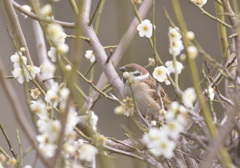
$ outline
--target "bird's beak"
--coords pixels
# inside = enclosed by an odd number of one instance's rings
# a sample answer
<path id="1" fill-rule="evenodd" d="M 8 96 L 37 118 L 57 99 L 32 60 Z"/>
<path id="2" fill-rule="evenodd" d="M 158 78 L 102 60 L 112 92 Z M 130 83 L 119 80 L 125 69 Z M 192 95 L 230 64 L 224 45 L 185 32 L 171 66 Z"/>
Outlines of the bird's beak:
<path id="1" fill-rule="evenodd" d="M 125 70 L 126 70 L 124 66 L 122 67 L 120 67 L 119 70 L 123 72 L 125 72 Z"/>

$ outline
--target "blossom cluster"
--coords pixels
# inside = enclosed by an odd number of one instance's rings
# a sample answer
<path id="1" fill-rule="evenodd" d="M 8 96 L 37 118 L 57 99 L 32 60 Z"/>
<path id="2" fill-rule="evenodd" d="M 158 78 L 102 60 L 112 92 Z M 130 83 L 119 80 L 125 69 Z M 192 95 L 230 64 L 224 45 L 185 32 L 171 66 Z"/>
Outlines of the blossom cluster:
<path id="1" fill-rule="evenodd" d="M 61 54 L 66 54 L 68 52 L 69 48 L 67 44 L 66 45 L 65 40 L 67 36 L 64 31 L 64 30 L 61 25 L 54 23 L 52 23 L 48 25 L 46 29 L 47 36 L 49 40 L 53 46 L 55 48 L 56 48 L 58 53 Z M 50 56 L 52 60 L 56 60 L 56 52 L 52 51 L 51 55 Z M 54 50 L 53 48 L 50 50 Z"/>
<path id="2" fill-rule="evenodd" d="M 23 52 L 19 51 L 18 50 L 15 54 L 10 57 L 11 61 L 13 64 L 14 70 L 12 71 L 13 77 L 17 79 L 20 84 L 24 83 L 24 81 L 28 82 L 36 77 L 36 75 L 40 73 L 40 69 L 37 67 L 32 65 L 28 65 L 26 56 L 23 55 Z M 25 49 L 21 48 L 22 51 L 25 51 L 23 50 Z"/>
<path id="3" fill-rule="evenodd" d="M 95 61 L 95 56 L 92 50 L 88 50 L 86 51 L 85 52 L 85 58 L 89 59 L 91 63 L 94 63 Z"/>
<path id="4" fill-rule="evenodd" d="M 182 101 L 183 105 L 182 105 L 175 101 L 171 102 L 166 112 L 164 109 L 160 110 L 159 121 L 161 121 L 162 125 L 158 128 L 154 127 L 151 127 L 148 132 L 143 135 L 143 141 L 146 145 L 148 149 L 151 153 L 157 157 L 162 156 L 163 156 L 168 159 L 174 156 L 174 150 L 175 148 L 180 134 L 183 130 L 188 114 L 188 110 L 193 107 L 193 104 L 196 99 L 196 95 L 194 89 L 192 88 L 187 88 L 182 94 Z"/>
<path id="5" fill-rule="evenodd" d="M 134 112 L 134 106 L 132 98 L 126 97 L 128 98 L 124 99 L 120 106 L 118 106 L 114 109 L 114 113 L 120 115 L 124 115 L 128 117 L 129 116 L 133 116 Z"/>
<path id="6" fill-rule="evenodd" d="M 38 116 L 37 125 L 39 133 L 37 136 L 37 140 L 39 143 L 39 147 L 42 152 L 48 157 L 54 157 L 57 147 L 57 143 L 60 138 L 63 138 L 64 142 L 62 146 L 61 153 L 65 160 L 66 164 L 77 164 L 77 159 L 84 161 L 91 162 L 94 158 L 98 151 L 95 147 L 89 144 L 84 143 L 82 139 L 77 138 L 77 134 L 74 130 L 74 128 L 81 120 L 87 123 L 87 121 L 95 132 L 98 119 L 97 115 L 92 111 L 88 111 L 86 115 L 78 116 L 77 112 L 73 104 L 69 106 L 68 113 L 63 137 L 60 137 L 60 134 L 62 130 L 62 125 L 61 121 L 53 117 L 54 113 L 54 109 L 57 108 L 60 110 L 60 113 L 65 113 L 67 109 L 66 105 L 70 94 L 70 90 L 65 87 L 60 87 L 58 83 L 55 82 L 52 86 L 47 92 L 43 101 L 38 94 L 37 99 L 35 94 L 40 92 L 35 89 L 31 90 L 35 93 L 31 93 L 32 97 L 36 100 L 31 101 L 30 110 Z M 85 120 L 82 119 L 85 118 Z"/>
<path id="7" fill-rule="evenodd" d="M 35 79 L 36 75 L 41 75 L 41 76 L 43 80 L 50 79 L 54 77 L 55 69 L 56 69 L 54 63 L 53 65 L 50 61 L 46 61 L 39 67 L 32 65 L 28 65 L 26 56 L 23 55 L 24 52 L 18 51 L 10 57 L 10 59 L 13 64 L 14 69 L 12 72 L 14 78 L 21 84 L 22 84 L 25 82 L 23 81 L 28 82 L 31 80 Z M 21 48 L 22 51 L 25 51 L 23 50 L 25 49 Z"/>
<path id="8" fill-rule="evenodd" d="M 174 55 L 177 56 L 179 55 L 184 48 L 182 40 L 181 41 L 182 36 L 179 32 L 179 28 L 177 27 L 174 28 L 170 27 L 169 30 L 169 34 L 168 32 L 170 43 L 169 53 Z"/>
<path id="9" fill-rule="evenodd" d="M 162 156 L 169 159 L 170 158 L 174 156 L 174 152 L 173 152 L 175 148 L 177 143 L 176 142 L 180 134 L 183 130 L 183 125 L 187 118 L 187 109 L 182 105 L 181 105 L 177 102 L 172 102 L 166 112 L 162 112 L 160 117 L 159 120 L 164 120 L 163 125 L 159 128 L 154 127 L 150 128 L 148 132 L 143 135 L 143 141 L 146 145 L 150 152 L 157 157 Z"/>
<path id="10" fill-rule="evenodd" d="M 83 142 L 83 140 L 78 138 L 74 128 L 80 121 L 84 122 L 91 127 L 93 131 L 97 131 L 97 127 L 98 116 L 92 111 L 87 111 L 86 115 L 78 116 L 77 111 L 72 103 L 68 109 L 68 113 L 64 132 L 64 136 L 60 137 L 60 134 L 63 128 L 61 121 L 56 118 L 54 114 L 57 108 L 61 114 L 66 113 L 67 107 L 67 101 L 70 94 L 70 90 L 62 85 L 59 86 L 58 82 L 53 82 L 50 89 L 46 92 L 42 99 L 41 93 L 39 89 L 35 88 L 31 89 L 31 96 L 33 99 L 31 102 L 30 109 L 37 117 L 36 125 L 39 133 L 36 138 L 39 144 L 40 150 L 44 153 L 46 157 L 53 157 L 57 148 L 57 145 L 60 138 L 63 138 L 64 141 L 61 151 L 62 156 L 65 158 L 66 163 L 77 164 L 78 159 L 82 161 L 91 162 L 94 158 L 98 151 L 95 147 L 89 144 Z M 27 64 L 27 58 L 23 54 L 22 49 L 10 57 L 13 64 L 14 69 L 12 73 L 19 83 L 27 82 L 34 79 L 37 74 L 41 74 L 44 79 L 53 77 L 55 70 L 55 66 L 50 62 L 44 62 L 39 68 L 35 66 Z"/>
<path id="11" fill-rule="evenodd" d="M 48 55 L 50 58 L 52 62 L 56 62 L 58 54 L 65 54 L 69 51 L 69 47 L 65 42 L 65 40 L 67 36 L 64 30 L 60 24 L 52 23 L 48 24 L 47 24 L 45 28 L 47 38 L 51 44 L 50 50 L 48 51 Z M 52 14 L 52 6 L 49 4 L 47 4 L 45 5 L 39 9 L 39 16 L 43 18 L 54 19 L 53 15 Z"/>
<path id="12" fill-rule="evenodd" d="M 183 67 L 182 63 L 176 60 L 174 61 L 166 61 L 165 66 L 161 66 L 155 67 L 154 71 L 153 72 L 153 76 L 157 81 L 161 82 L 165 82 L 166 85 L 169 85 L 170 83 L 169 79 L 168 81 L 168 77 L 171 73 L 175 73 L 180 74 L 182 71 Z M 170 45 L 169 52 L 175 56 L 179 55 L 183 49 L 184 48 L 183 46 L 182 39 L 181 41 L 182 36 L 179 32 L 179 28 L 171 28 L 170 26 L 168 36 L 169 34 Z"/>

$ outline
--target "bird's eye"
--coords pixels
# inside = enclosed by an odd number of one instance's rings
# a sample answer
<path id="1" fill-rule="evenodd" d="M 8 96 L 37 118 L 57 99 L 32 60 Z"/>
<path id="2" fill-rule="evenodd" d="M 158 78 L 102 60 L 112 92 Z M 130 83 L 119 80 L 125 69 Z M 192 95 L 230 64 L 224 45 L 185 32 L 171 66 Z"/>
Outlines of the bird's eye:
<path id="1" fill-rule="evenodd" d="M 141 74 L 141 72 L 137 71 L 136 71 L 132 74 L 135 76 L 140 76 Z"/>

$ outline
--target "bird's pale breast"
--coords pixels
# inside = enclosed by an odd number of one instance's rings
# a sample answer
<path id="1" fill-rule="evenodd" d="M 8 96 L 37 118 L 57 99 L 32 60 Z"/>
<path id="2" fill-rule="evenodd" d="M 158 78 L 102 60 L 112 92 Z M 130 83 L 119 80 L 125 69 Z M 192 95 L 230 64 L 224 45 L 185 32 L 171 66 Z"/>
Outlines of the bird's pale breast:
<path id="1" fill-rule="evenodd" d="M 145 83 L 141 82 L 140 83 L 132 84 L 131 86 L 133 91 L 137 106 L 141 113 L 144 115 L 148 114 L 151 118 L 158 119 L 160 107 L 160 105 L 152 98 L 153 92 L 157 92 L 155 90 L 149 87 L 150 86 Z M 126 86 L 125 89 L 125 97 L 132 97 L 132 94 L 129 86 Z"/>

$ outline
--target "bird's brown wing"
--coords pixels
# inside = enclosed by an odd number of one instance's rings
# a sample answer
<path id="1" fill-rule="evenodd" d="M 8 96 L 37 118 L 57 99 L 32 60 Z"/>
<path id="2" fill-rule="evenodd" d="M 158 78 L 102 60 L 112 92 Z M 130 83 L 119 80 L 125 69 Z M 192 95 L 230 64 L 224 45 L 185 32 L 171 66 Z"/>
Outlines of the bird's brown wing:
<path id="1" fill-rule="evenodd" d="M 150 88 L 154 90 L 153 91 L 152 96 L 154 100 L 159 101 L 159 99 L 158 95 L 156 91 L 157 87 L 157 84 L 155 80 L 152 76 L 148 76 L 150 77 L 141 81 L 145 82 L 148 86 L 149 85 Z M 160 90 L 160 95 L 164 103 L 164 106 L 168 105 L 168 103 L 169 105 L 171 101 L 167 94 L 165 92 L 161 85 L 159 83 L 158 88 L 159 92 Z"/>

